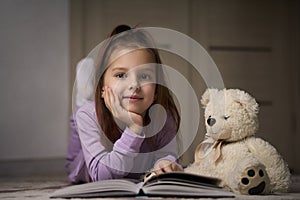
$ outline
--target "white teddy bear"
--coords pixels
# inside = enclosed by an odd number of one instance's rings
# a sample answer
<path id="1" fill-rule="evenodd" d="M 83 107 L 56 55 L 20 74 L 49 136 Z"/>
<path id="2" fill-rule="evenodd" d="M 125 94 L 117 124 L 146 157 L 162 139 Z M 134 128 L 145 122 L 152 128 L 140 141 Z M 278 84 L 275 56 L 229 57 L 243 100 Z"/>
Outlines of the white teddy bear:
<path id="1" fill-rule="evenodd" d="M 223 181 L 220 185 L 238 194 L 265 194 L 279 192 L 287 192 L 290 184 L 290 174 L 288 166 L 274 147 L 264 140 L 254 136 L 258 128 L 258 113 L 259 109 L 255 99 L 245 92 L 237 89 L 225 89 L 221 90 L 213 89 L 209 89 L 203 94 L 201 102 L 205 109 L 205 113 L 206 127 L 207 131 L 205 140 L 199 144 L 195 151 L 195 159 L 194 163 L 187 167 L 184 171 L 203 175 L 217 177 Z"/>

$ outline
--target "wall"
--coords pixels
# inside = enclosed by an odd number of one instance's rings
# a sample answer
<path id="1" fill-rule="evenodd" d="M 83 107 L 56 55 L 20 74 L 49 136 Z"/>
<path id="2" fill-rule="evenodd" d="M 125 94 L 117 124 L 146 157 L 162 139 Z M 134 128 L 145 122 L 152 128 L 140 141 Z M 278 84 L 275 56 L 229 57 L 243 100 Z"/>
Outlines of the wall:
<path id="1" fill-rule="evenodd" d="M 1 111 L 0 116 L 0 160 L 29 159 L 64 157 L 66 153 L 68 125 L 69 99 L 69 11 L 67 0 L 0 0 L 0 23 L 1 27 L 0 36 L 0 89 L 1 93 L 0 104 Z"/>

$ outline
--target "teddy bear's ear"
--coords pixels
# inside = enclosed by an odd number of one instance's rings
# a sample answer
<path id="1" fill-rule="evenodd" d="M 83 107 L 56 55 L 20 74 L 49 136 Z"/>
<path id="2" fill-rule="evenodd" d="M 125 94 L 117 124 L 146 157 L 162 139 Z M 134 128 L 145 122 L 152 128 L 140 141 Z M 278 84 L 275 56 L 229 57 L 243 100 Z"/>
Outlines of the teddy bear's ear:
<path id="1" fill-rule="evenodd" d="M 203 93 L 201 100 L 201 103 L 205 108 L 208 103 L 210 98 L 209 89 L 205 89 L 207 90 Z"/>
<path id="2" fill-rule="evenodd" d="M 231 94 L 230 95 L 234 100 L 235 101 L 239 103 L 244 107 L 245 107 L 249 114 L 257 115 L 259 111 L 259 106 L 254 97 L 251 96 L 251 95 L 244 91 L 237 89 L 231 89 L 227 91 Z"/>
<path id="3" fill-rule="evenodd" d="M 203 94 L 201 99 L 201 103 L 205 108 L 209 102 L 211 98 L 211 96 L 212 94 L 217 92 L 218 90 L 216 89 L 208 88 Z"/>

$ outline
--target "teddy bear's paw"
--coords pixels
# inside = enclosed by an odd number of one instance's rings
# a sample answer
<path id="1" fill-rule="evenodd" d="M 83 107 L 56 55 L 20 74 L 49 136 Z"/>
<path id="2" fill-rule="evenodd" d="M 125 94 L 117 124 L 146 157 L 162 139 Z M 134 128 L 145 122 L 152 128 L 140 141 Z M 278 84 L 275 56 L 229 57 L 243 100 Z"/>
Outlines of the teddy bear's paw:
<path id="1" fill-rule="evenodd" d="M 267 173 L 265 170 L 264 166 L 260 165 L 256 166 L 253 166 L 246 168 L 244 172 L 241 175 L 241 177 L 239 185 L 239 189 L 241 194 L 246 194 L 253 195 L 264 194 L 268 193 L 269 189 L 270 181 Z"/>

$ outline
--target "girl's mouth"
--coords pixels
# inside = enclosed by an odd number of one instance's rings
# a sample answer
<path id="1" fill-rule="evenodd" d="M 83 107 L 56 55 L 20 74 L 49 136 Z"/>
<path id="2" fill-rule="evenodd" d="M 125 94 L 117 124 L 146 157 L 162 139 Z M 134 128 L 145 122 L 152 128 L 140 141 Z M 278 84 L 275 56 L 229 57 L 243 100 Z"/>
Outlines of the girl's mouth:
<path id="1" fill-rule="evenodd" d="M 142 100 L 143 100 L 143 98 L 138 96 L 126 96 L 128 97 L 124 97 L 124 99 L 128 99 L 130 103 L 131 102 L 136 102 Z"/>

